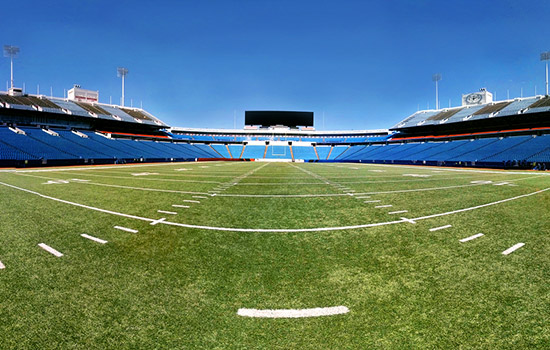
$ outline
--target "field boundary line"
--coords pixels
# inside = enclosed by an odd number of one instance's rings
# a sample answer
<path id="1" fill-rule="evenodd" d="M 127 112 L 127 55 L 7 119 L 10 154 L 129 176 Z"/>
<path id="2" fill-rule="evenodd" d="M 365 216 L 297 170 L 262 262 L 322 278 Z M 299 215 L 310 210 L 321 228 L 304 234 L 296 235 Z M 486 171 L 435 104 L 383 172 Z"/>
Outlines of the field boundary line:
<path id="1" fill-rule="evenodd" d="M 244 317 L 265 318 L 297 318 L 314 317 L 338 315 L 348 313 L 349 309 L 344 306 L 338 306 L 334 307 L 329 307 L 302 309 L 265 309 L 263 310 L 242 308 L 238 310 L 237 314 Z"/>
<path id="2" fill-rule="evenodd" d="M 355 225 L 335 227 L 325 227 L 297 229 L 278 229 L 246 228 L 234 228 L 197 225 L 163 221 L 162 224 L 196 229 L 201 229 L 217 231 L 244 232 L 278 233 L 293 232 L 310 232 L 333 231 L 354 229 L 374 227 L 408 222 L 428 219 L 443 216 L 470 211 L 503 203 L 510 201 L 535 195 L 548 191 L 550 187 L 544 189 L 529 193 L 497 201 L 462 209 L 420 217 L 410 219 L 404 218 L 392 221 Z M 0 182 L 1 185 L 39 196 L 43 198 L 79 207 L 119 216 L 145 221 L 150 222 L 156 221 L 155 219 L 147 218 L 113 211 L 85 205 L 45 195 L 38 192 L 26 189 L 2 182 Z"/>

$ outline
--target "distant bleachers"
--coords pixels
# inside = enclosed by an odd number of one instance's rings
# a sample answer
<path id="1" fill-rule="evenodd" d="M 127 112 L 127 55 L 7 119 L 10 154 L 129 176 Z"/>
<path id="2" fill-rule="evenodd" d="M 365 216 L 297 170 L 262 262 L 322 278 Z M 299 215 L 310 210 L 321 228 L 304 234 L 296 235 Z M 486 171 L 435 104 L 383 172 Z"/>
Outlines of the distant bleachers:
<path id="1" fill-rule="evenodd" d="M 434 162 L 449 162 L 453 163 L 464 162 L 472 162 L 501 163 L 511 161 L 547 162 L 550 157 L 550 135 L 536 136 L 526 135 L 522 136 L 496 137 L 468 140 L 459 140 L 440 142 L 415 142 L 399 144 L 394 144 L 359 146 L 353 146 L 340 159 L 345 160 L 378 161 L 402 162 L 406 161 L 413 162 L 429 161 Z"/>
<path id="2" fill-rule="evenodd" d="M 245 149 L 241 158 L 246 159 L 259 159 L 264 158 L 264 156 L 265 146 L 259 145 L 246 145 Z"/>
<path id="3" fill-rule="evenodd" d="M 316 156 L 314 148 L 311 146 L 292 146 L 293 156 L 294 154 L 294 159 L 313 160 L 317 160 L 317 156 Z"/>

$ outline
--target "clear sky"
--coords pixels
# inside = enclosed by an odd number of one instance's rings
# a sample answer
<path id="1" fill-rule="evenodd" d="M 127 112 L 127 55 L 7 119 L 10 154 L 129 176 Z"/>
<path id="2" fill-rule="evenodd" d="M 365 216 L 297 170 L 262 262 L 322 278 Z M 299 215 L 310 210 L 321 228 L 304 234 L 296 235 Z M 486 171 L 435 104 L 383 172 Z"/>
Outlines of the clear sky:
<path id="1" fill-rule="evenodd" d="M 237 128 L 243 128 L 245 110 L 302 110 L 315 112 L 315 127 L 320 130 L 388 128 L 417 110 L 435 106 L 435 86 L 431 79 L 433 73 L 441 73 L 440 92 L 441 106 L 460 105 L 461 95 L 485 87 L 499 98 L 526 96 L 545 92 L 544 63 L 539 61 L 539 54 L 550 49 L 550 0 L 454 1 L 403 0 L 399 1 L 246 0 L 118 1 L 91 0 L 69 1 L 31 1 L 5 1 L 2 5 L 2 43 L 18 46 L 22 49 L 15 63 L 15 83 L 30 93 L 36 93 L 39 84 L 41 93 L 48 95 L 52 86 L 54 96 L 60 96 L 74 84 L 100 92 L 100 102 L 119 101 L 121 94 L 116 68 L 121 65 L 129 69 L 126 84 L 126 103 L 142 107 L 172 126 L 233 128 L 235 114 Z M 0 80 L 9 81 L 9 59 L 0 60 Z"/>

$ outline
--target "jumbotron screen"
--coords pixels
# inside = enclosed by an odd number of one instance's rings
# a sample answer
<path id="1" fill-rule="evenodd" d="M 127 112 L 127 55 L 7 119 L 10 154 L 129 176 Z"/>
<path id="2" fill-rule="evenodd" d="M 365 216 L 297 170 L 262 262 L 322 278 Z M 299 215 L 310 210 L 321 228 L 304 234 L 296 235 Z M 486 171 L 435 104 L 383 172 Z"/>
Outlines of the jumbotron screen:
<path id="1" fill-rule="evenodd" d="M 313 118 L 314 114 L 313 112 L 293 111 L 245 111 L 245 125 L 253 125 L 270 126 L 281 125 L 290 127 L 303 126 L 313 126 Z"/>

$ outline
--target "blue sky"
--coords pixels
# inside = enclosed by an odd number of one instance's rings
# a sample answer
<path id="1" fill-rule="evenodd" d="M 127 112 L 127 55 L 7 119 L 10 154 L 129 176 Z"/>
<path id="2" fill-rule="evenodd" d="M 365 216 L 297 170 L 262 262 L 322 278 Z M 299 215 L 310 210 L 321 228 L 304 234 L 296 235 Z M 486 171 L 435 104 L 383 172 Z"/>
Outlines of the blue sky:
<path id="1" fill-rule="evenodd" d="M 62 1 L 12 1 L 2 4 L 2 44 L 19 45 L 21 52 L 15 63 L 15 85 L 25 85 L 27 93 L 35 93 L 39 84 L 41 93 L 60 96 L 74 84 L 100 92 L 100 102 L 119 101 L 121 82 L 116 76 L 117 65 L 127 67 L 130 72 L 126 81 L 126 104 L 140 105 L 169 124 L 176 126 L 233 128 L 235 114 L 238 128 L 243 127 L 245 110 L 263 109 L 315 111 L 315 128 L 325 130 L 388 128 L 417 110 L 435 106 L 435 88 L 431 79 L 432 73 L 441 73 L 440 92 L 441 106 L 459 106 L 461 95 L 485 87 L 499 98 L 512 97 L 526 96 L 544 92 L 544 64 L 538 60 L 540 52 L 550 50 L 550 1 L 345 1 L 289 1 L 285 0 L 195 1 Z M 9 81 L 9 59 L 0 60 L 0 81 Z"/>

